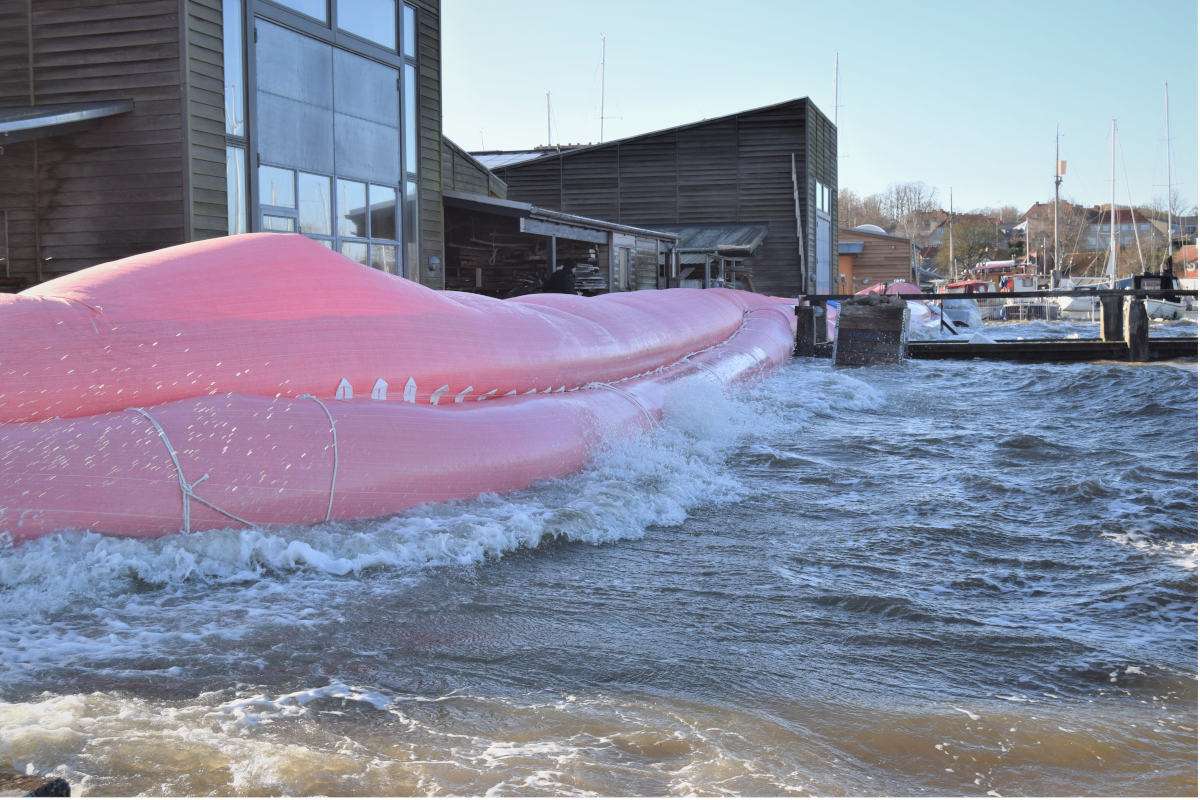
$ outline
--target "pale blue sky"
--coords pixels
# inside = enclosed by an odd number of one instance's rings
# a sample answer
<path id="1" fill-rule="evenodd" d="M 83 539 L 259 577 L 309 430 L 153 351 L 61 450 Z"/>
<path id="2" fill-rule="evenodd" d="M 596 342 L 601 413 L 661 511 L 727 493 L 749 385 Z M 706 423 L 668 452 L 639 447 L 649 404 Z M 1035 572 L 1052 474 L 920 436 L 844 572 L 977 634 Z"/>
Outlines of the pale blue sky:
<path id="1" fill-rule="evenodd" d="M 1126 167 L 1134 203 L 1163 196 L 1166 182 L 1163 81 L 1170 81 L 1175 186 L 1189 209 L 1197 197 L 1197 21 L 1195 0 L 1155 0 L 1146 4 L 1100 0 L 976 2 L 874 2 L 754 0 L 739 3 L 704 0 L 443 0 L 444 126 L 449 136 L 468 149 L 520 149 L 546 141 L 545 92 L 551 91 L 556 142 L 596 141 L 599 135 L 600 33 L 608 34 L 606 139 L 618 138 L 807 95 L 832 119 L 834 52 L 841 54 L 841 185 L 866 194 L 902 180 L 922 180 L 937 188 L 944 204 L 953 185 L 956 208 L 1009 204 L 1023 207 L 1052 195 L 1054 125 L 1061 122 L 1063 157 L 1070 163 L 1063 194 L 1089 204 L 1108 200 L 1109 190 L 1108 128 L 1111 117 L 1119 119 L 1118 203 L 1127 202 Z"/>

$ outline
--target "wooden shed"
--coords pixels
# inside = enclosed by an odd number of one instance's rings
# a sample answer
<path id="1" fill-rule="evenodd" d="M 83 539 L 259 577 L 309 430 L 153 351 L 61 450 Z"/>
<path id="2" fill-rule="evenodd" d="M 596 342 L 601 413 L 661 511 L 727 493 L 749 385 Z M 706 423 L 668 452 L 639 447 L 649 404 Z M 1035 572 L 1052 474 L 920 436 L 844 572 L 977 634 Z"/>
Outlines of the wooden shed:
<path id="1" fill-rule="evenodd" d="M 850 294 L 877 283 L 885 283 L 897 280 L 914 281 L 914 271 L 916 263 L 916 251 L 911 240 L 887 234 L 882 231 L 865 230 L 866 225 L 851 229 L 843 229 L 838 232 L 838 275 L 836 292 Z"/>

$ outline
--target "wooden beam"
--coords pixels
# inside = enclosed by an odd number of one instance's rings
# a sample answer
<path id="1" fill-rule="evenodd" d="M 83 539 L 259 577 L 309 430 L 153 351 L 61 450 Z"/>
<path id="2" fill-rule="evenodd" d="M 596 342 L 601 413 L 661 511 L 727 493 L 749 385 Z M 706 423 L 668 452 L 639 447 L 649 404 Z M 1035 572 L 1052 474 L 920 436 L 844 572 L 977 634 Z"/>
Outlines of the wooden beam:
<path id="1" fill-rule="evenodd" d="M 561 223 L 538 220 L 527 217 L 520 219 L 520 232 L 561 238 L 600 244 L 605 244 L 608 240 L 608 232 L 601 230 L 597 230 Z"/>

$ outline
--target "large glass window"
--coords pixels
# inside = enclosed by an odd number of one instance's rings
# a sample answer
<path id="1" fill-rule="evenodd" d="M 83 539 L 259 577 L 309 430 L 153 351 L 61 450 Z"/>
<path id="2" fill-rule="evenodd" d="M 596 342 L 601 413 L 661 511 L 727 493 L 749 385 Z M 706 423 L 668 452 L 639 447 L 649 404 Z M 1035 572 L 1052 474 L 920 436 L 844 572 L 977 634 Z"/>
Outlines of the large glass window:
<path id="1" fill-rule="evenodd" d="M 277 4 L 291 9 L 323 22 L 327 21 L 328 17 L 327 0 L 270 0 Z"/>
<path id="2" fill-rule="evenodd" d="M 225 101 L 225 132 L 232 136 L 245 136 L 245 73 L 243 22 L 243 0 L 223 0 L 223 54 Z"/>
<path id="3" fill-rule="evenodd" d="M 343 30 L 379 44 L 391 50 L 395 50 L 397 46 L 396 36 L 397 32 L 396 0 L 337 0 L 337 25 Z"/>
<path id="4" fill-rule="evenodd" d="M 251 95 L 254 118 L 250 121 L 251 143 L 229 139 L 229 144 L 246 148 L 231 159 L 231 171 L 244 166 L 252 142 L 259 166 L 249 165 L 257 207 L 249 210 L 250 227 L 258 230 L 297 231 L 356 261 L 395 274 L 417 275 L 418 120 L 415 11 L 400 0 L 336 0 L 335 6 L 309 0 L 255 0 L 255 36 L 245 42 L 256 79 Z M 323 33 L 310 24 L 302 34 L 279 5 L 332 23 L 352 37 L 326 27 Z M 357 36 L 392 50 L 392 54 L 357 40 Z"/>
<path id="5" fill-rule="evenodd" d="M 226 149 L 226 193 L 227 199 L 228 233 L 232 235 L 247 232 L 248 212 L 247 192 L 248 180 L 246 172 L 246 150 L 242 147 L 228 145 Z"/>

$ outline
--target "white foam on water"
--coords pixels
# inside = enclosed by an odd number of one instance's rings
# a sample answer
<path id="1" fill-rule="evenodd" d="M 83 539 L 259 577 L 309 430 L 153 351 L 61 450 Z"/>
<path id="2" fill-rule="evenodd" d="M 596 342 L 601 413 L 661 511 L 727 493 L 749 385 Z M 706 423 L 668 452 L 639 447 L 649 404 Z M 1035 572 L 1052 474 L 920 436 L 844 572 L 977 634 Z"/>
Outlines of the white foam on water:
<path id="1" fill-rule="evenodd" d="M 882 393 L 843 371 L 791 365 L 765 381 L 723 390 L 703 376 L 678 384 L 666 398 L 663 423 L 649 433 L 612 443 L 580 474 L 546 482 L 525 491 L 415 508 L 386 519 L 270 529 L 223 530 L 140 540 L 67 532 L 0 549 L 0 690 L 15 677 L 63 664 L 84 664 L 96 671 L 124 671 L 137 656 L 154 655 L 165 661 L 152 669 L 169 670 L 183 653 L 196 652 L 213 643 L 248 637 L 258 625 L 317 625 L 323 614 L 311 608 L 330 592 L 356 590 L 356 578 L 379 570 L 389 571 L 388 581 L 419 580 L 421 571 L 431 567 L 475 565 L 553 539 L 596 544 L 643 536 L 649 527 L 681 524 L 692 510 L 705 505 L 734 502 L 747 492 L 725 463 L 730 453 L 745 442 L 792 432 L 799 435 L 813 417 L 881 406 Z M 167 597 L 173 601 L 169 613 L 161 609 Z"/>
<path id="2" fill-rule="evenodd" d="M 1148 554 L 1159 554 L 1165 556 L 1169 563 L 1182 569 L 1194 572 L 1198 571 L 1198 555 L 1196 542 L 1165 541 L 1152 539 L 1145 534 L 1137 531 L 1101 532 L 1101 537 L 1117 544 Z"/>

